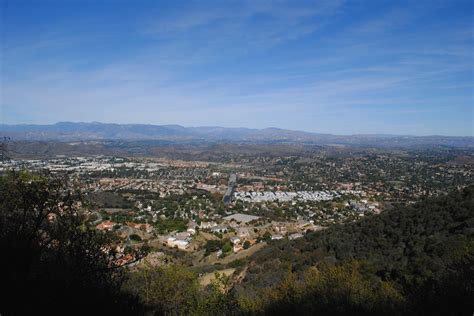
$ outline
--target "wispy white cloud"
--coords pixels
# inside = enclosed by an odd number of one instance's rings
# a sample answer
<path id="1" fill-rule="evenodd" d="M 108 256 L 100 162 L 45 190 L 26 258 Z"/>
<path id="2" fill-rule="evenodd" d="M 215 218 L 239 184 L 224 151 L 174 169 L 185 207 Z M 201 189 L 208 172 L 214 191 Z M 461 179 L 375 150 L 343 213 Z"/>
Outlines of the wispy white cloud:
<path id="1" fill-rule="evenodd" d="M 175 10 L 171 12 L 158 12 L 145 24 L 143 34 L 147 36 L 152 36 L 157 39 L 168 39 L 175 43 L 187 43 L 196 40 L 202 41 L 202 45 L 212 50 L 219 49 L 223 46 L 229 51 L 244 52 L 249 49 L 266 48 L 302 37 L 318 30 L 327 20 L 331 16 L 337 13 L 343 4 L 343 0 L 324 0 L 320 1 L 231 1 L 224 1 L 208 6 L 191 6 L 184 10 Z"/>
<path id="2" fill-rule="evenodd" d="M 145 29 L 145 33 L 158 35 L 163 34 L 171 34 L 176 35 L 182 33 L 186 33 L 196 28 L 212 26 L 216 22 L 222 23 L 238 21 L 242 25 L 248 23 L 250 19 L 270 19 L 277 23 L 281 23 L 287 25 L 295 25 L 303 22 L 307 19 L 317 16 L 333 15 L 343 4 L 343 0 L 323 0 L 321 1 L 300 1 L 296 2 L 290 1 L 222 1 L 214 3 L 210 6 L 192 5 L 185 10 L 175 9 L 163 16 L 163 12 L 158 11 L 155 17 L 148 22 Z"/>
<path id="3" fill-rule="evenodd" d="M 404 27 L 406 27 L 417 18 L 419 18 L 419 13 L 416 13 L 408 9 L 404 9 L 396 8 L 388 11 L 379 16 L 373 18 L 362 22 L 362 23 L 350 29 L 352 35 L 363 36 L 378 34 L 379 35 Z"/>
<path id="4" fill-rule="evenodd" d="M 111 58 L 98 61 L 86 51 L 105 47 L 92 45 L 93 40 L 63 37 L 67 32 L 49 35 L 37 41 L 31 40 L 31 47 L 22 42 L 11 48 L 3 58 L 8 65 L 2 76 L 2 119 L 13 123 L 24 121 L 42 123 L 61 120 L 151 123 L 178 123 L 186 125 L 216 125 L 257 127 L 276 126 L 334 133 L 371 132 L 393 132 L 401 126 L 415 126 L 414 119 L 429 123 L 433 114 L 454 115 L 460 119 L 459 130 L 466 130 L 466 107 L 472 99 L 473 82 L 466 78 L 472 70 L 472 38 L 463 23 L 450 26 L 434 35 L 421 27 L 399 35 L 398 30 L 415 25 L 418 12 L 408 12 L 403 9 L 389 11 L 385 16 L 351 20 L 351 23 L 342 23 L 352 12 L 339 1 L 297 2 L 279 2 L 249 1 L 245 2 L 219 2 L 219 6 L 202 7 L 200 3 L 184 3 L 170 11 L 154 11 L 144 14 L 145 25 L 138 23 L 126 34 L 137 38 L 116 44 L 117 53 L 108 51 Z M 84 48 L 84 54 L 59 54 L 71 46 Z M 404 124 L 384 124 L 389 118 L 398 116 L 408 122 Z M 139 46 L 127 45 L 134 40 L 147 44 Z M 50 58 L 34 59 L 39 54 Z"/>

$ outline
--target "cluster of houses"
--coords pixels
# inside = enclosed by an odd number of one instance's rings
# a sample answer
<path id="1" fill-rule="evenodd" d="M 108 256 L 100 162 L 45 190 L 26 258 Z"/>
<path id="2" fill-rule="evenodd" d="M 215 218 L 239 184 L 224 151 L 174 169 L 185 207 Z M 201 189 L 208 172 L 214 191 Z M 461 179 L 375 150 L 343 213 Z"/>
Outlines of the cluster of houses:
<path id="1" fill-rule="evenodd" d="M 97 225 L 96 224 L 96 229 L 103 231 L 111 231 L 117 223 L 110 221 L 111 220 L 107 220 L 102 222 Z"/>
<path id="2" fill-rule="evenodd" d="M 204 222 L 199 226 L 201 230 L 206 230 L 213 233 L 225 233 L 232 229 L 236 234 L 229 239 L 233 247 L 232 249 L 234 253 L 241 251 L 246 243 L 248 247 L 249 247 L 257 243 L 257 238 L 264 231 L 270 232 L 271 240 L 279 240 L 285 238 L 292 240 L 302 238 L 305 231 L 309 229 L 315 231 L 323 228 L 315 225 L 312 221 L 306 221 L 302 220 L 295 222 L 273 222 L 257 226 L 253 225 L 261 218 L 258 216 L 238 213 L 224 217 L 224 222 L 220 225 L 214 222 Z M 258 233 L 253 230 L 257 227 L 262 230 Z M 216 256 L 221 256 L 222 251 L 219 251 Z"/>
<path id="3" fill-rule="evenodd" d="M 247 240 L 249 242 L 249 246 L 250 246 L 254 245 L 257 241 L 256 239 L 252 239 L 240 237 L 235 236 L 230 238 L 230 242 L 232 243 L 233 248 L 233 252 L 236 253 L 244 249 L 244 244 Z"/>
<path id="4" fill-rule="evenodd" d="M 372 212 L 376 214 L 378 214 L 381 212 L 380 207 L 379 209 L 380 205 L 378 202 L 369 202 L 369 201 L 365 199 L 361 199 L 360 201 L 351 200 L 345 205 L 350 207 L 358 212 L 362 215 L 366 212 Z"/>
<path id="5" fill-rule="evenodd" d="M 283 191 L 272 191 L 256 192 L 252 191 L 246 192 L 235 192 L 233 197 L 237 200 L 241 200 L 247 202 L 257 202 L 286 201 L 329 201 L 341 196 L 341 194 L 360 194 L 360 191 L 346 190 L 340 191 L 299 191 L 295 192 Z"/>
<path id="6" fill-rule="evenodd" d="M 259 220 L 259 216 L 238 213 L 223 217 L 223 223 L 219 224 L 213 221 L 203 222 L 198 224 L 190 220 L 186 231 L 180 232 L 175 232 L 161 238 L 163 244 L 171 248 L 177 248 L 181 250 L 189 250 L 193 237 L 198 230 L 207 231 L 211 233 L 216 233 L 225 234 L 231 230 L 235 232 L 235 236 L 230 238 L 234 252 L 238 252 L 244 248 L 244 243 L 248 240 L 248 246 L 254 245 L 257 241 L 255 232 L 252 230 L 255 228 L 252 224 Z M 303 237 L 302 232 L 309 228 L 315 229 L 314 225 L 310 222 L 304 221 L 293 223 L 283 223 L 273 222 L 264 226 L 264 229 L 272 232 L 271 239 L 276 240 L 282 239 L 286 237 L 291 240 Z M 133 234 L 137 234 L 142 236 L 151 234 L 153 231 L 153 226 L 147 223 L 141 223 L 127 222 L 121 225 L 109 220 L 105 220 L 95 226 L 98 230 L 109 231 L 113 230 L 123 237 L 128 237 Z M 290 227 L 290 234 L 287 227 Z"/>
<path id="7" fill-rule="evenodd" d="M 233 252 L 238 252 L 247 247 L 249 247 L 256 243 L 259 236 L 262 237 L 264 232 L 269 232 L 271 240 L 279 240 L 285 238 L 291 240 L 302 238 L 307 230 L 315 231 L 323 228 L 315 225 L 313 221 L 300 219 L 296 221 L 286 222 L 272 222 L 260 221 L 261 217 L 242 213 L 236 213 L 224 217 L 220 217 L 216 221 L 209 219 L 198 224 L 190 219 L 186 230 L 181 232 L 174 232 L 165 236 L 158 236 L 164 245 L 173 248 L 189 251 L 196 248 L 192 244 L 193 238 L 198 230 L 205 231 L 220 236 L 229 233 L 230 231 L 234 232 L 230 238 L 232 246 Z M 118 224 L 109 220 L 105 220 L 96 225 L 97 230 L 109 231 L 113 230 L 119 235 L 126 239 L 132 235 L 138 235 L 142 238 L 151 238 L 154 229 L 153 226 L 147 223 L 143 223 L 127 222 L 123 224 Z M 377 203 L 364 200 L 358 201 L 350 201 L 346 204 L 352 208 L 356 208 L 362 213 L 367 210 L 378 211 Z M 138 206 L 143 209 L 143 204 Z M 146 210 L 151 211 L 149 206 Z"/>
<path id="8" fill-rule="evenodd" d="M 119 226 L 120 227 L 126 226 L 132 229 L 144 231 L 150 234 L 153 230 L 153 226 L 147 223 L 141 223 L 127 222 L 123 225 L 114 222 L 109 220 L 105 220 L 95 226 L 98 230 L 106 231 L 110 231 L 115 227 Z"/>
<path id="9" fill-rule="evenodd" d="M 255 220 L 257 220 L 261 217 L 245 214 L 233 214 L 223 218 L 223 221 L 220 225 L 213 221 L 207 222 L 202 222 L 198 225 L 192 221 L 188 224 L 188 228 L 186 232 L 180 232 L 172 234 L 166 238 L 165 245 L 174 248 L 185 250 L 189 248 L 193 236 L 196 232 L 197 229 L 204 230 L 213 233 L 218 233 L 222 234 L 226 233 L 231 229 L 235 230 L 236 236 L 230 239 L 233 245 L 234 252 L 237 252 L 243 249 L 243 244 L 247 239 L 252 246 L 257 240 L 250 239 L 250 228 L 247 224 Z"/>
<path id="10" fill-rule="evenodd" d="M 197 227 L 198 227 L 196 223 L 192 222 L 190 222 L 186 231 L 184 232 L 178 232 L 171 235 L 167 237 L 165 244 L 170 247 L 173 248 L 179 248 L 177 249 L 185 250 L 189 248 L 192 238 L 196 233 Z"/>

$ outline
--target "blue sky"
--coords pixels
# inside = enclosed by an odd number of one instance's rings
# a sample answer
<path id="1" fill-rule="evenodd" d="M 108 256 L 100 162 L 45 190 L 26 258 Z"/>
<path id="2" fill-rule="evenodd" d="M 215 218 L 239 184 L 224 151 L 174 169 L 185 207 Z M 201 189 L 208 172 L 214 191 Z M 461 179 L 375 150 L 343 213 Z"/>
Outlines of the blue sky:
<path id="1" fill-rule="evenodd" d="M 189 126 L 276 127 L 337 134 L 353 134 L 474 135 L 474 59 L 474 14 L 472 1 L 382 1 L 338 1 L 140 1 L 20 1 L 0 0 L 1 60 L 0 123 L 14 124 L 23 123 L 49 124 L 59 121 L 93 121 L 123 123 L 178 124 Z"/>

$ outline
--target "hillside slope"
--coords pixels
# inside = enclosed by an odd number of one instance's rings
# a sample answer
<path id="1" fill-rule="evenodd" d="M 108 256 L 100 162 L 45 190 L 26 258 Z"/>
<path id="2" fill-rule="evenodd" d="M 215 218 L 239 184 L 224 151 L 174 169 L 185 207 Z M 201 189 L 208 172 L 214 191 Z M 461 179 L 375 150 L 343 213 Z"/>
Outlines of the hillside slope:
<path id="1" fill-rule="evenodd" d="M 318 271 L 318 286 L 330 276 L 339 273 L 359 276 L 372 290 L 379 288 L 371 296 L 385 286 L 396 292 L 402 304 L 393 310 L 400 312 L 402 307 L 404 312 L 425 311 L 429 308 L 436 314 L 460 308 L 473 308 L 473 302 L 468 298 L 474 295 L 473 245 L 474 237 L 474 186 L 461 191 L 433 199 L 422 201 L 412 206 L 395 209 L 354 223 L 332 227 L 324 231 L 307 234 L 304 239 L 278 242 L 254 255 L 250 262 L 246 277 L 238 290 L 245 297 L 254 295 L 264 301 L 253 304 L 263 304 L 267 310 L 273 306 L 298 309 L 303 308 L 302 313 L 320 311 L 325 303 L 320 301 L 319 309 L 311 310 L 315 307 L 311 302 L 316 302 L 331 291 L 327 289 L 318 291 L 306 283 L 307 273 L 314 269 Z M 288 272 L 296 281 L 294 295 L 281 295 L 283 284 L 288 290 Z M 359 311 L 370 312 L 376 304 L 371 302 Z M 344 300 L 349 299 L 351 286 L 360 281 L 347 282 L 349 288 Z M 354 311 L 353 306 L 346 301 L 349 307 L 345 311 Z M 337 287 L 342 285 L 337 282 L 331 285 Z M 457 306 L 447 305 L 448 300 Z M 334 303 L 335 297 L 326 303 Z"/>
<path id="2" fill-rule="evenodd" d="M 421 136 L 399 135 L 337 135 L 316 133 L 275 128 L 254 129 L 248 128 L 202 127 L 185 127 L 178 125 L 117 124 L 94 122 L 89 123 L 77 122 L 60 122 L 52 125 L 14 125 L 0 124 L 0 136 L 7 136 L 16 141 L 59 141 L 63 142 L 96 140 L 126 140 L 130 141 L 143 140 L 155 140 L 174 142 L 215 142 L 300 143 L 326 145 L 365 146 L 388 147 L 467 147 L 474 148 L 474 138 L 469 136 L 462 137 L 446 136 Z"/>

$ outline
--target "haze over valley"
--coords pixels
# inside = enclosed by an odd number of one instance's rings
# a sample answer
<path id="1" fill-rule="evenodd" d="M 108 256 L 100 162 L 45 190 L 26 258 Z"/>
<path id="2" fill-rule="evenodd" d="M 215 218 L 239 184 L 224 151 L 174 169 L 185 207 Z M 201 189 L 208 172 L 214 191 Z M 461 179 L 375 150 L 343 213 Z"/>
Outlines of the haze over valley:
<path id="1" fill-rule="evenodd" d="M 1 0 L 0 5 L 0 274 L 1 286 L 0 315 L 139 315 L 146 316 L 365 315 L 371 316 L 474 315 L 474 2 L 470 0 L 369 0 L 359 1 L 337 0 L 99 0 Z"/>

